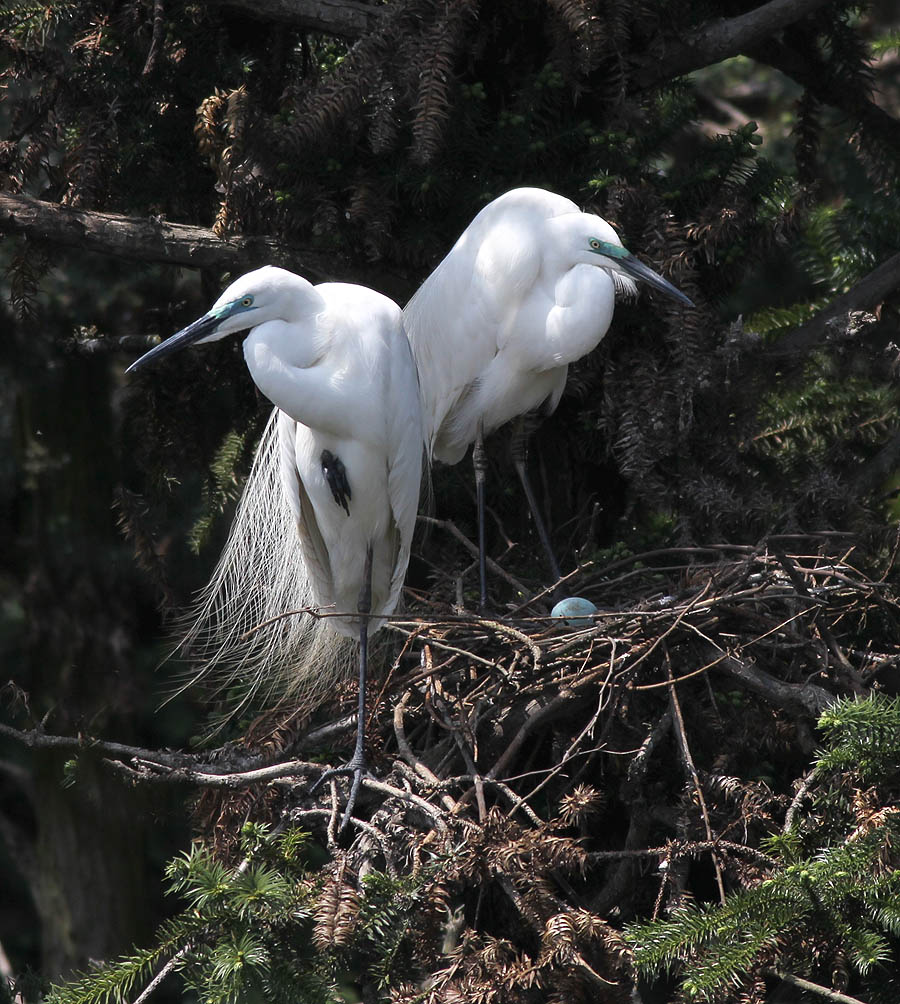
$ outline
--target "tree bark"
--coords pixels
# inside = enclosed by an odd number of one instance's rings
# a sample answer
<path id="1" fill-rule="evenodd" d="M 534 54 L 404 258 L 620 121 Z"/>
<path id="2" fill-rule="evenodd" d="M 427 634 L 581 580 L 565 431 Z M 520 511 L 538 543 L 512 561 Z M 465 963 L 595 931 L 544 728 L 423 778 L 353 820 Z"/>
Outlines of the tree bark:
<path id="1" fill-rule="evenodd" d="M 338 254 L 283 244 L 268 236 L 239 236 L 220 238 L 209 229 L 166 221 L 160 218 L 135 218 L 122 215 L 80 210 L 19 195 L 0 193 L 0 232 L 25 236 L 59 246 L 114 255 L 128 260 L 243 272 L 267 264 L 277 264 L 296 270 L 314 282 L 337 278 L 346 280 L 353 271 L 348 261 Z"/>
<path id="2" fill-rule="evenodd" d="M 372 30 L 386 8 L 371 6 L 351 0 L 212 0 L 212 5 L 234 10 L 253 17 L 346 38 L 355 39 Z"/>
<path id="3" fill-rule="evenodd" d="M 93 960 L 111 959 L 130 950 L 133 944 L 146 937 L 147 910 L 143 853 L 147 829 L 135 821 L 149 819 L 149 793 L 126 790 L 90 757 L 79 758 L 78 783 L 70 789 L 61 784 L 64 759 L 55 753 L 41 753 L 34 757 L 35 770 L 36 868 L 31 887 L 42 927 L 42 970 L 46 977 L 57 982 L 89 967 Z"/>
<path id="4" fill-rule="evenodd" d="M 877 267 L 845 293 L 835 299 L 832 304 L 820 311 L 806 324 L 785 334 L 766 351 L 766 355 L 773 357 L 805 353 L 827 342 L 831 331 L 853 311 L 870 310 L 881 304 L 890 293 L 900 287 L 900 253 L 897 253 Z"/>
<path id="5" fill-rule="evenodd" d="M 668 38 L 662 59 L 653 59 L 640 68 L 633 78 L 640 88 L 645 89 L 676 76 L 685 74 L 742 53 L 745 49 L 755 46 L 825 4 L 826 0 L 772 0 L 745 14 L 727 19 L 713 19 L 683 38 Z"/>
<path id="6" fill-rule="evenodd" d="M 717 671 L 730 677 L 750 691 L 758 694 L 776 706 L 804 712 L 816 718 L 835 700 L 834 695 L 823 688 L 811 683 L 803 684 L 790 684 L 779 680 L 755 666 L 751 666 L 737 658 L 729 656 L 719 662 L 716 667 Z M 710 653 L 718 654 L 716 649 L 710 647 Z"/>

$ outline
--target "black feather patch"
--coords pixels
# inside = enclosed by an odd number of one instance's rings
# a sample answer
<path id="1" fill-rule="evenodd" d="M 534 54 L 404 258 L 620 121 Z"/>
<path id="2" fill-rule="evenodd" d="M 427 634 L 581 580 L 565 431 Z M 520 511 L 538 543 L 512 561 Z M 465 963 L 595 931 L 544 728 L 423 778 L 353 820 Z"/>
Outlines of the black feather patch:
<path id="1" fill-rule="evenodd" d="M 335 502 L 342 506 L 349 517 L 349 501 L 353 498 L 345 467 L 340 458 L 333 454 L 328 450 L 323 450 L 320 458 L 324 475 L 328 483 Z"/>

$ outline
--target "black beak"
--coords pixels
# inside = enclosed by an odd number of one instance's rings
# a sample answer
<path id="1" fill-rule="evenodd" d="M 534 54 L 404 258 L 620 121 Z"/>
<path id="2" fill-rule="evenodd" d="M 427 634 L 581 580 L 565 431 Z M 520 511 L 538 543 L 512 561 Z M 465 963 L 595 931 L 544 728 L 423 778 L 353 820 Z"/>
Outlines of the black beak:
<path id="1" fill-rule="evenodd" d="M 133 372 L 150 362 L 174 353 L 213 333 L 223 319 L 208 313 L 150 350 L 129 366 L 125 373 Z"/>
<path id="2" fill-rule="evenodd" d="M 690 307 L 694 307 L 693 302 L 684 294 L 673 285 L 659 275 L 633 255 L 628 255 L 627 257 L 619 258 L 618 262 L 624 272 L 636 279 L 645 282 L 656 290 Z"/>

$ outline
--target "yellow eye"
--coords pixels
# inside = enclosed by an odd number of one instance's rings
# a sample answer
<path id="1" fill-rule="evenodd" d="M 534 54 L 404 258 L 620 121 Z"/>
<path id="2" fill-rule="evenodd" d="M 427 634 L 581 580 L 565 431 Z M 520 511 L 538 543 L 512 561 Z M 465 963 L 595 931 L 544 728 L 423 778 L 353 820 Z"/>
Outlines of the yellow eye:
<path id="1" fill-rule="evenodd" d="M 599 250 L 601 246 L 601 242 L 595 238 L 589 240 L 589 245 L 592 250 Z"/>
<path id="2" fill-rule="evenodd" d="M 241 301 L 241 305 L 245 307 L 251 306 L 253 302 L 253 296 L 245 296 Z"/>

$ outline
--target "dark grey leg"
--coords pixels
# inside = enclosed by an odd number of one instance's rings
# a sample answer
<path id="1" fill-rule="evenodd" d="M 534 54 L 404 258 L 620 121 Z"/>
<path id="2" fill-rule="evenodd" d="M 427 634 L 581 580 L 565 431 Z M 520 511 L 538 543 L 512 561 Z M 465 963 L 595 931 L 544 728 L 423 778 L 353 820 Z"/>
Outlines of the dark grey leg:
<path id="1" fill-rule="evenodd" d="M 514 464 L 524 490 L 537 532 L 547 557 L 551 573 L 555 582 L 561 578 L 561 573 L 553 551 L 549 536 L 539 510 L 527 473 L 526 465 L 527 447 L 527 433 L 524 415 L 515 421 L 511 446 L 511 453 Z"/>
<path id="2" fill-rule="evenodd" d="M 479 608 L 481 612 L 485 611 L 487 604 L 485 535 L 485 503 L 484 492 L 486 468 L 486 460 L 483 442 L 483 429 L 481 423 L 479 423 L 473 450 L 473 463 L 475 475 L 478 529 L 479 569 L 479 577 L 480 595 Z"/>
<path id="3" fill-rule="evenodd" d="M 363 582 L 360 591 L 358 602 L 358 611 L 361 615 L 359 651 L 359 683 L 357 737 L 354 753 L 346 769 L 354 773 L 347 805 L 341 824 L 341 831 L 345 828 L 352 813 L 366 767 L 364 746 L 365 736 L 365 708 L 369 615 L 371 611 L 372 588 L 371 584 L 373 555 L 371 544 L 367 549 L 364 570 Z"/>
<path id="4" fill-rule="evenodd" d="M 311 795 L 326 781 L 336 776 L 353 775 L 348 800 L 338 832 L 345 830 L 351 816 L 363 777 L 366 773 L 365 748 L 365 704 L 369 615 L 371 610 L 372 545 L 367 548 L 363 577 L 358 600 L 358 612 L 362 615 L 360 619 L 358 716 L 356 744 L 352 758 L 345 766 L 325 771 L 310 789 Z"/>

